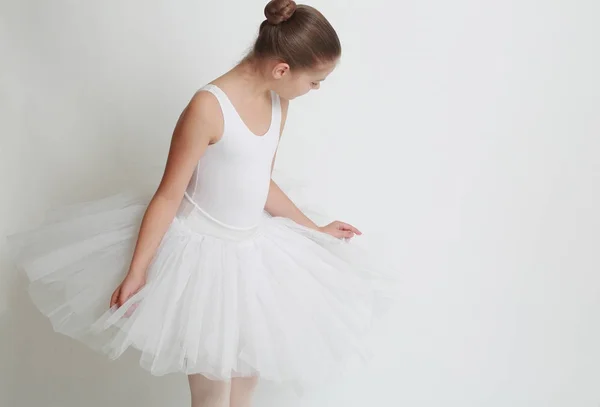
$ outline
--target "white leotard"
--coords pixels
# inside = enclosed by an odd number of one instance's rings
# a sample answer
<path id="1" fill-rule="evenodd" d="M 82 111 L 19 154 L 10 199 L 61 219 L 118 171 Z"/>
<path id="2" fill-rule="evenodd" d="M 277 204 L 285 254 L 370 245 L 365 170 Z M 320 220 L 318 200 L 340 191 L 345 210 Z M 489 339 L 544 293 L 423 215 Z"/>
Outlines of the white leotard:
<path id="1" fill-rule="evenodd" d="M 271 92 L 272 110 L 270 127 L 264 135 L 258 136 L 250 131 L 225 93 L 215 85 L 209 84 L 199 91 L 207 91 L 213 94 L 219 102 L 223 114 L 224 126 L 222 138 L 214 144 L 209 146 L 203 156 L 199 161 L 185 193 L 186 199 L 205 215 L 224 226 L 236 229 L 251 229 L 257 225 L 262 215 L 270 186 L 272 160 L 278 144 L 280 131 L 281 115 L 280 99 L 276 93 Z"/>

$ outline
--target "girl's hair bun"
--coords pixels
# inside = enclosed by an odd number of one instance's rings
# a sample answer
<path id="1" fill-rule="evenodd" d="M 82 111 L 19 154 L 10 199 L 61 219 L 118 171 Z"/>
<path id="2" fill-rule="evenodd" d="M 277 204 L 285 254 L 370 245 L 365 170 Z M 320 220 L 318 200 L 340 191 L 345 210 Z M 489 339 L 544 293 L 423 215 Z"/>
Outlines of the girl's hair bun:
<path id="1" fill-rule="evenodd" d="M 296 10 L 297 6 L 294 0 L 271 0 L 266 6 L 264 10 L 265 15 L 268 23 L 272 25 L 277 25 L 290 19 Z"/>
<path id="2" fill-rule="evenodd" d="M 271 0 L 264 9 L 266 18 L 260 25 L 254 45 L 244 60 L 250 60 L 254 62 L 272 60 L 284 61 L 293 70 L 314 69 L 324 64 L 337 61 L 341 54 L 341 45 L 337 34 L 327 19 L 315 8 L 302 4 L 297 5 L 293 0 Z"/>

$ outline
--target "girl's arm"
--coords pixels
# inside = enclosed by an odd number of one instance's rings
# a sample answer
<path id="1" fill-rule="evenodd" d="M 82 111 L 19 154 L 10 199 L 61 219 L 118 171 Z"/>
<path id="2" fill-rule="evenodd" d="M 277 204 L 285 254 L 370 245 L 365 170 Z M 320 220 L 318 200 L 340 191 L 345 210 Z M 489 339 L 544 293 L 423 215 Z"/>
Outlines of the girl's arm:
<path id="1" fill-rule="evenodd" d="M 277 185 L 273 180 L 271 180 L 267 202 L 265 206 L 266 211 L 273 216 L 277 216 L 289 218 L 297 223 L 316 230 L 320 229 L 318 225 L 317 225 L 305 215 L 303 213 Z"/>
<path id="2" fill-rule="evenodd" d="M 180 116 L 174 131 L 165 170 L 159 186 L 148 206 L 142 221 L 136 245 L 128 274 L 145 277 L 146 271 L 161 241 L 176 213 L 194 169 L 210 143 L 214 143 L 221 137 L 223 130 L 223 122 L 221 110 L 216 99 L 209 92 L 197 92 Z"/>
<path id="3" fill-rule="evenodd" d="M 305 215 L 302 212 L 278 186 L 272 179 L 271 181 L 269 191 L 265 207 L 266 211 L 273 216 L 277 216 L 289 218 L 297 223 L 313 229 L 318 230 L 319 228 L 316 224 Z M 282 115 L 280 134 L 280 138 L 283 131 L 287 117 L 289 101 L 285 99 L 281 99 Z M 276 153 L 273 159 L 272 168 L 273 169 L 277 152 Z"/>

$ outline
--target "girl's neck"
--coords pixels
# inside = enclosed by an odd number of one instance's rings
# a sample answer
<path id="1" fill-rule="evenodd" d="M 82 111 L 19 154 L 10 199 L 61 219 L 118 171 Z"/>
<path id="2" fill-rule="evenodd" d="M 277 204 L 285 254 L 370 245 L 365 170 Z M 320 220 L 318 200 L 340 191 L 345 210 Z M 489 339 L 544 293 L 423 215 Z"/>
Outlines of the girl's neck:
<path id="1" fill-rule="evenodd" d="M 252 62 L 246 60 L 237 65 L 222 77 L 234 87 L 240 89 L 244 89 L 240 93 L 244 95 L 244 98 L 252 99 L 253 98 L 262 98 L 270 90 L 269 81 L 265 79 L 262 69 Z"/>

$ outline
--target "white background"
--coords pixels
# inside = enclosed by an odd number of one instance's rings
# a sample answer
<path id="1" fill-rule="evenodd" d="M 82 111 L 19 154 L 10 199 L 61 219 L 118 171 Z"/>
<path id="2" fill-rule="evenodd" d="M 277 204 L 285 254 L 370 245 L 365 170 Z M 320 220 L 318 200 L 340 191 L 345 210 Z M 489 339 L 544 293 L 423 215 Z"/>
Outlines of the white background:
<path id="1" fill-rule="evenodd" d="M 402 295 L 371 367 L 334 386 L 309 393 L 300 401 L 285 391 L 263 384 L 256 397 L 256 406 L 565 407 L 597 407 L 600 403 L 600 78 L 600 3 L 594 0 L 478 0 L 365 1 L 320 0 L 313 2 L 335 25 L 345 46 L 342 63 L 319 91 L 293 103 L 277 167 L 311 188 L 322 206 L 374 235 L 385 236 L 390 258 L 401 267 Z M 66 1 L 4 0 L 0 6 L 0 237 L 38 224 L 44 210 L 62 203 L 97 197 L 146 181 L 153 183 L 160 174 L 175 120 L 195 90 L 233 66 L 251 45 L 262 16 L 263 1 Z M 152 377 L 138 367 L 135 353 L 113 362 L 54 332 L 27 299 L 25 282 L 12 265 L 0 239 L 0 406 L 15 407 L 188 406 L 185 376 Z"/>

